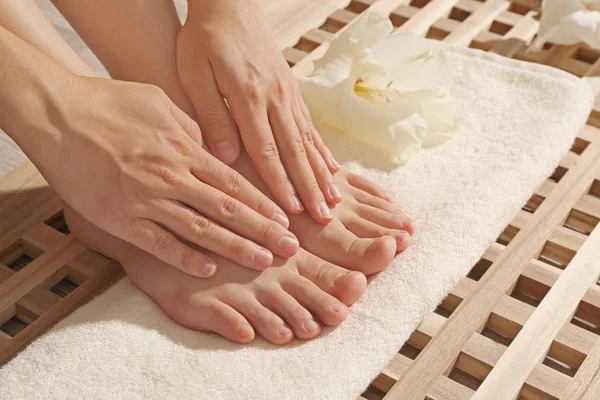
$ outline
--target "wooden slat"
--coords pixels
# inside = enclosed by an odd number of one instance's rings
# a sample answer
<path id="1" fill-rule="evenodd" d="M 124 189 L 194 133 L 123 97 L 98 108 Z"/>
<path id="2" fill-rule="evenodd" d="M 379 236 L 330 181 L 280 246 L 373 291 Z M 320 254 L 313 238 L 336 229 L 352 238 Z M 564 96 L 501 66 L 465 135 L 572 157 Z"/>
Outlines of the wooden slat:
<path id="1" fill-rule="evenodd" d="M 599 338 L 593 350 L 588 354 L 586 359 L 577 373 L 570 385 L 561 397 L 561 400 L 596 400 L 600 398 L 600 338 Z"/>
<path id="2" fill-rule="evenodd" d="M 471 41 L 483 30 L 491 24 L 498 15 L 509 7 L 510 3 L 505 0 L 488 0 L 472 14 L 456 29 L 447 36 L 444 40 L 446 42 L 461 46 L 468 46 Z"/>

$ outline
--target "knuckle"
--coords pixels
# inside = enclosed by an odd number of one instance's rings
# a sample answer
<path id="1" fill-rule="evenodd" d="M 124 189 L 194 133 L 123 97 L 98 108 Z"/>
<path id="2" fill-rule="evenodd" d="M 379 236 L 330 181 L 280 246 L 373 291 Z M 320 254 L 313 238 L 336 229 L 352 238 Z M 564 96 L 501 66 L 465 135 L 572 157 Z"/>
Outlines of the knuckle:
<path id="1" fill-rule="evenodd" d="M 307 145 L 314 144 L 313 136 L 312 131 L 307 129 L 302 132 L 301 131 L 301 136 L 303 143 Z"/>
<path id="2" fill-rule="evenodd" d="M 320 167 L 319 167 L 317 171 L 318 175 L 322 177 L 329 177 L 331 174 L 329 168 L 326 166 L 328 165 L 324 165 Z"/>
<path id="3" fill-rule="evenodd" d="M 228 196 L 224 196 L 224 197 L 220 203 L 220 213 L 224 216 L 230 217 L 234 217 L 238 215 L 240 210 L 240 204 L 234 199 Z"/>
<path id="4" fill-rule="evenodd" d="M 242 182 L 242 176 L 238 173 L 231 173 L 228 177 L 226 183 L 226 189 L 227 193 L 233 195 L 238 193 L 241 191 L 243 183 Z"/>
<path id="5" fill-rule="evenodd" d="M 194 257 L 195 252 L 190 248 L 189 247 L 185 247 L 181 255 L 180 260 L 180 267 L 181 265 L 183 271 L 185 272 L 187 271 L 189 266 L 192 264 L 192 260 Z"/>
<path id="6" fill-rule="evenodd" d="M 234 124 L 230 116 L 223 113 L 209 113 L 202 116 L 202 122 L 204 127 L 213 131 L 222 131 L 234 128 Z"/>
<path id="7" fill-rule="evenodd" d="M 261 154 L 264 159 L 268 161 L 278 160 L 279 158 L 279 151 L 275 142 L 270 142 L 263 146 L 261 150 Z"/>
<path id="8" fill-rule="evenodd" d="M 259 230 L 261 238 L 265 239 L 265 240 L 270 237 L 275 229 L 275 223 L 270 221 L 265 221 L 262 225 Z"/>
<path id="9" fill-rule="evenodd" d="M 316 277 L 316 282 L 324 280 L 333 267 L 333 265 L 329 263 L 325 263 L 320 266 L 320 267 L 317 272 Z"/>
<path id="10" fill-rule="evenodd" d="M 156 253 L 162 254 L 166 254 L 171 252 L 175 240 L 174 236 L 167 232 L 164 232 L 154 240 L 153 249 Z"/>
<path id="11" fill-rule="evenodd" d="M 178 171 L 171 167 L 166 165 L 156 165 L 155 168 L 155 174 L 158 179 L 163 183 L 170 186 L 180 186 L 182 183 L 182 178 Z"/>
<path id="12" fill-rule="evenodd" d="M 244 247 L 244 241 L 242 237 L 238 236 L 234 236 L 231 240 L 230 243 L 230 247 L 231 251 L 235 254 L 239 254 L 243 251 Z"/>
<path id="13" fill-rule="evenodd" d="M 321 189 L 316 181 L 316 180 L 313 179 L 309 184 L 308 189 L 310 194 L 317 195 L 322 194 Z"/>
<path id="14" fill-rule="evenodd" d="M 191 221 L 191 228 L 194 233 L 201 236 L 209 236 L 213 228 L 211 221 L 204 217 L 200 215 L 194 215 Z"/>
<path id="15" fill-rule="evenodd" d="M 282 101 L 287 98 L 287 91 L 285 81 L 278 76 L 275 76 L 274 81 L 274 89 L 277 99 L 277 100 Z"/>
<path id="16" fill-rule="evenodd" d="M 254 206 L 255 204 L 254 210 L 261 214 L 268 208 L 268 203 L 269 203 L 266 197 L 262 195 L 258 195 L 255 201 L 254 202 Z"/>
<path id="17" fill-rule="evenodd" d="M 250 103 L 254 105 L 262 104 L 262 92 L 260 88 L 260 85 L 256 79 L 252 79 L 247 82 L 245 86 L 244 91 L 245 96 Z"/>
<path id="18" fill-rule="evenodd" d="M 293 139 L 290 143 L 290 152 L 292 156 L 297 158 L 305 156 L 306 152 L 306 151 L 302 137 L 298 137 Z"/>

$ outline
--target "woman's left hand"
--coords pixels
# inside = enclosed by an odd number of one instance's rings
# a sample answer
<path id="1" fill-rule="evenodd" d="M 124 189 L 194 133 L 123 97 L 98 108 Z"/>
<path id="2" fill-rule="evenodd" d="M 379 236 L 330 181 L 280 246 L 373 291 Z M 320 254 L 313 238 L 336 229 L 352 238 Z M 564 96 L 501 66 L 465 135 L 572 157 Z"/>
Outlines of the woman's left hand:
<path id="1" fill-rule="evenodd" d="M 275 198 L 285 210 L 291 213 L 300 213 L 304 206 L 316 222 L 327 223 L 331 218 L 327 203 L 338 203 L 340 195 L 332 180 L 332 174 L 338 170 L 339 166 L 313 126 L 308 110 L 302 99 L 296 79 L 279 50 L 262 14 L 258 0 L 189 0 L 188 18 L 178 37 L 177 46 L 177 63 L 180 79 L 195 108 L 205 143 L 221 161 L 230 164 L 238 158 L 240 151 L 239 132 L 252 161 Z"/>

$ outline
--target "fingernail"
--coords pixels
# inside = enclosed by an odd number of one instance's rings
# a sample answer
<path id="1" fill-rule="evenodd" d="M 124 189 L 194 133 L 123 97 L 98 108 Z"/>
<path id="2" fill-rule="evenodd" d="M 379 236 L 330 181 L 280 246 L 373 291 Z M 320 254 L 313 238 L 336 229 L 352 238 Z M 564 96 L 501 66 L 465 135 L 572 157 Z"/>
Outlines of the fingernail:
<path id="1" fill-rule="evenodd" d="M 275 213 L 272 218 L 272 220 L 283 226 L 283 227 L 287 229 L 288 228 L 290 223 L 288 217 L 283 214 L 279 213 Z"/>
<path id="2" fill-rule="evenodd" d="M 300 211 L 303 211 L 304 209 L 300 201 L 296 195 L 292 195 L 291 198 L 292 204 L 294 208 Z"/>
<path id="3" fill-rule="evenodd" d="M 342 273 L 338 274 L 334 280 L 334 285 L 338 287 L 344 286 L 347 278 L 350 273 L 348 272 L 344 272 L 346 273 Z"/>
<path id="4" fill-rule="evenodd" d="M 215 156 L 224 163 L 228 164 L 236 160 L 237 152 L 235 147 L 232 142 L 228 141 L 224 141 L 217 143 L 214 147 Z"/>
<path id="5" fill-rule="evenodd" d="M 253 336 L 253 332 L 254 332 L 252 328 L 249 324 L 245 323 L 239 328 L 239 334 L 241 338 L 249 337 Z"/>
<path id="6" fill-rule="evenodd" d="M 284 325 L 279 330 L 279 334 L 282 336 L 286 336 L 290 334 L 291 332 L 291 331 L 288 327 Z"/>
<path id="7" fill-rule="evenodd" d="M 329 159 L 331 165 L 335 168 L 339 168 L 341 167 L 339 163 L 337 161 L 332 155 Z"/>
<path id="8" fill-rule="evenodd" d="M 331 183 L 329 186 L 329 192 L 330 196 L 337 199 L 341 198 L 341 195 L 339 191 L 334 183 Z"/>
<path id="9" fill-rule="evenodd" d="M 254 251 L 253 257 L 253 261 L 257 264 L 265 267 L 269 267 L 272 264 L 273 260 L 273 256 L 271 252 L 263 248 L 259 247 Z"/>
<path id="10" fill-rule="evenodd" d="M 320 215 L 321 213 L 322 218 L 327 219 L 332 219 L 332 217 L 329 208 L 325 202 L 321 202 L 318 207 L 319 209 Z"/>
<path id="11" fill-rule="evenodd" d="M 212 276 L 216 270 L 216 266 L 214 263 L 210 262 L 205 262 L 200 266 L 200 270 L 203 275 L 208 276 Z"/>
<path id="12" fill-rule="evenodd" d="M 339 311 L 343 310 L 344 306 L 342 303 L 336 303 L 331 306 L 332 310 L 337 313 L 337 312 L 341 312 Z"/>
<path id="13" fill-rule="evenodd" d="M 309 320 L 304 324 L 304 328 L 308 331 L 312 331 L 316 329 L 318 329 L 318 325 L 313 319 Z"/>
<path id="14" fill-rule="evenodd" d="M 279 244 L 280 248 L 287 254 L 292 257 L 298 251 L 299 247 L 299 243 L 297 239 L 293 236 L 290 233 L 289 235 L 285 235 L 281 237 Z"/>

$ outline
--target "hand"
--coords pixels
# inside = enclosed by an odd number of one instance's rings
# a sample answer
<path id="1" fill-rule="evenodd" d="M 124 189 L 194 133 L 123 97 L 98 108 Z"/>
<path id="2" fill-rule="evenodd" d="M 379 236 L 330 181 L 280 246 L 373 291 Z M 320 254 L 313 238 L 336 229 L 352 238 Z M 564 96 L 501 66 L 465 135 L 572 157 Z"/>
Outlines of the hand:
<path id="1" fill-rule="evenodd" d="M 183 86 L 194 105 L 205 142 L 217 158 L 229 165 L 239 157 L 240 149 L 237 126 L 249 155 L 275 199 L 290 213 L 300 213 L 303 205 L 317 222 L 325 223 L 332 219 L 326 202 L 336 203 L 342 200 L 331 176 L 340 168 L 312 124 L 310 115 L 301 97 L 297 81 L 280 52 L 265 21 L 258 0 L 189 0 L 188 18 L 177 38 L 177 67 Z"/>
<path id="2" fill-rule="evenodd" d="M 210 278 L 216 271 L 216 262 L 191 247 L 190 243 L 206 248 L 248 268 L 261 270 L 271 265 L 274 253 L 286 257 L 294 255 L 299 247 L 296 237 L 285 229 L 289 223 L 282 211 L 270 200 L 237 173 L 216 159 L 202 148 L 200 130 L 196 123 L 170 101 L 161 89 L 150 85 L 95 78 L 73 77 L 64 95 L 48 106 L 49 119 L 54 121 L 54 129 L 62 133 L 56 149 L 47 149 L 47 155 L 36 163 L 52 186 L 67 203 L 88 220 L 105 231 L 129 242 L 193 276 Z"/>

